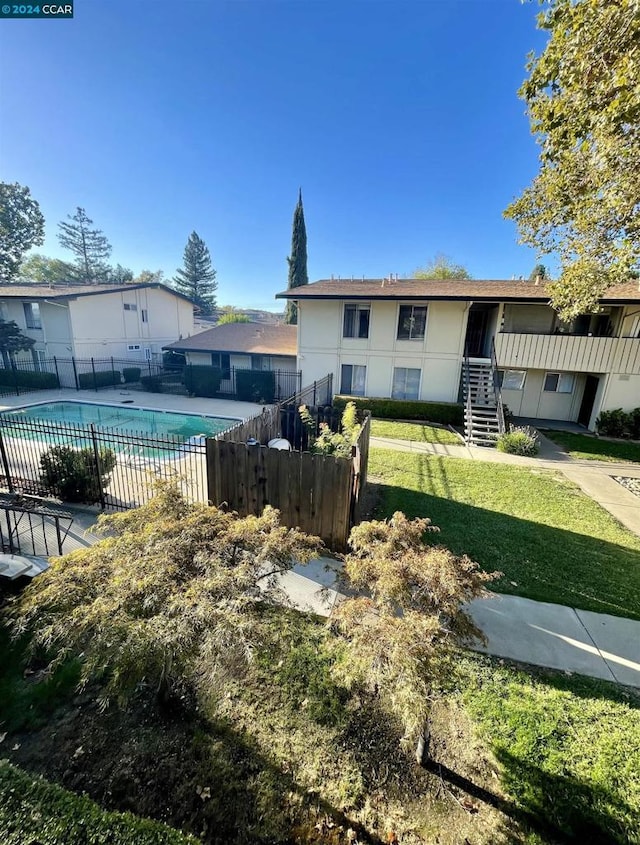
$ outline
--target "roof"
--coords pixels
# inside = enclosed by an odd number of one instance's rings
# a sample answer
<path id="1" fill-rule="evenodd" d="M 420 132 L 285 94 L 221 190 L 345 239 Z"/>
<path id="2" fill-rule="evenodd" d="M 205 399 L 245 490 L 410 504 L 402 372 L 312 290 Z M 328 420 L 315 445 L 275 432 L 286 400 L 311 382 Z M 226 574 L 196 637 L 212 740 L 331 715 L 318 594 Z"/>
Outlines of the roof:
<path id="1" fill-rule="evenodd" d="M 168 345 L 162 348 L 177 351 L 231 352 L 288 356 L 295 356 L 297 352 L 297 327 L 293 325 L 280 324 L 248 323 L 229 323 L 221 325 Z"/>
<path id="2" fill-rule="evenodd" d="M 155 282 L 140 284 L 95 284 L 87 285 L 83 284 L 73 285 L 4 284 L 0 285 L 0 299 L 58 300 L 72 299 L 89 296 L 120 292 L 129 292 L 136 290 L 149 288 L 160 289 L 187 301 L 193 303 L 190 298 L 178 291 L 164 284 Z"/>
<path id="3" fill-rule="evenodd" d="M 311 284 L 277 293 L 276 298 L 303 300 L 346 300 L 450 300 L 500 302 L 510 302 L 525 301 L 533 303 L 549 303 L 550 295 L 544 285 L 529 281 L 477 280 L 369 279 L 342 280 L 331 279 L 317 281 Z M 604 304 L 618 304 L 640 301 L 640 290 L 637 282 L 630 282 L 610 289 L 600 301 Z"/>

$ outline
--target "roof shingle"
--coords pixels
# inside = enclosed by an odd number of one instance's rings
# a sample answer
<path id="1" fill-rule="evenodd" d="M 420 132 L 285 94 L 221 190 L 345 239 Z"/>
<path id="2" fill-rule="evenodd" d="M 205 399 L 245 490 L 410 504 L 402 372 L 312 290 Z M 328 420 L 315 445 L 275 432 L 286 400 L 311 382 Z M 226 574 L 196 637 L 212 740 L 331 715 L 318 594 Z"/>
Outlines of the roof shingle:
<path id="1" fill-rule="evenodd" d="M 551 298 L 544 285 L 529 281 L 501 280 L 431 280 L 409 279 L 367 279 L 345 280 L 330 279 L 317 281 L 308 285 L 278 293 L 275 298 L 294 299 L 352 299 L 381 300 L 414 299 L 484 301 L 524 301 L 546 303 Z M 640 301 L 640 290 L 637 282 L 629 282 L 608 290 L 600 302 L 607 304 Z"/>
<path id="2" fill-rule="evenodd" d="M 275 324 L 251 323 L 229 323 L 221 325 L 168 345 L 162 348 L 178 351 L 233 352 L 253 354 L 296 356 L 297 350 L 297 327 L 293 325 Z"/>

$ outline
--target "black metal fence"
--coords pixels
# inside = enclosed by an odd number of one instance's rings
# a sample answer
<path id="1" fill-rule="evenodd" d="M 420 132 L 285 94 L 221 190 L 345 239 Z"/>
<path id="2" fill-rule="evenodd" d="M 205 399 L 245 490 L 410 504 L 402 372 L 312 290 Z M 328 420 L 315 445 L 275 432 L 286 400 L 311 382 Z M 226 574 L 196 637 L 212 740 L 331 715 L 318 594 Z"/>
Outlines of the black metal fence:
<path id="1" fill-rule="evenodd" d="M 332 405 L 333 399 L 333 374 L 330 373 L 322 379 L 315 381 L 309 385 L 289 395 L 284 399 L 282 404 L 286 406 L 299 407 L 300 405 L 323 406 Z"/>
<path id="2" fill-rule="evenodd" d="M 155 478 L 178 479 L 186 496 L 193 501 L 207 502 L 206 458 L 206 440 L 200 436 L 187 439 L 179 435 L 153 435 L 125 431 L 91 425 L 87 426 L 34 419 L 12 418 L 0 415 L 0 487 L 10 493 L 59 499 L 67 503 L 98 505 L 103 509 L 119 510 L 139 506 L 151 499 Z"/>
<path id="3" fill-rule="evenodd" d="M 156 393 L 166 393 L 176 395 L 187 395 L 183 371 L 174 367 L 166 368 L 151 360 L 140 360 L 114 357 L 81 359 L 54 357 L 36 361 L 27 359 L 4 360 L 4 366 L 0 366 L 0 395 L 19 395 L 33 391 L 62 388 L 97 391 L 117 387 Z M 251 374 L 260 374 L 264 372 L 232 367 L 223 372 L 223 377 L 215 393 L 216 397 L 260 402 L 260 397 L 251 393 Z M 300 390 L 301 372 L 276 370 L 268 371 L 272 376 L 269 392 L 269 401 L 280 402 Z"/>

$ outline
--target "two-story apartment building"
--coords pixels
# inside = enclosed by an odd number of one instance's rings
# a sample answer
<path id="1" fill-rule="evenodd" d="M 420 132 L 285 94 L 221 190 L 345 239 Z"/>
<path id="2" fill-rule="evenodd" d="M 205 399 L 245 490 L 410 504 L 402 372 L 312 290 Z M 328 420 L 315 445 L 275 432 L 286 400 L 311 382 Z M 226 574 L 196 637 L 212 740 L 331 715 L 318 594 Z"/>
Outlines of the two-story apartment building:
<path id="1" fill-rule="evenodd" d="M 601 301 L 599 313 L 580 317 L 569 324 L 560 322 L 543 284 L 521 281 L 439 281 L 387 279 L 343 280 L 331 279 L 282 292 L 276 297 L 295 300 L 298 305 L 298 363 L 304 385 L 331 372 L 339 393 L 364 396 L 455 402 L 463 395 L 463 363 L 471 361 L 496 373 L 503 399 L 515 416 L 576 421 L 591 429 L 600 410 L 621 407 L 629 409 L 640 405 L 640 290 L 636 281 L 609 291 Z"/>
<path id="2" fill-rule="evenodd" d="M 110 357 L 143 359 L 159 355 L 164 345 L 181 337 L 188 337 L 194 333 L 194 305 L 186 296 L 160 283 L 136 285 L 0 285 L 0 318 L 15 321 L 24 333 L 35 340 L 32 354 L 36 358 L 105 358 Z"/>

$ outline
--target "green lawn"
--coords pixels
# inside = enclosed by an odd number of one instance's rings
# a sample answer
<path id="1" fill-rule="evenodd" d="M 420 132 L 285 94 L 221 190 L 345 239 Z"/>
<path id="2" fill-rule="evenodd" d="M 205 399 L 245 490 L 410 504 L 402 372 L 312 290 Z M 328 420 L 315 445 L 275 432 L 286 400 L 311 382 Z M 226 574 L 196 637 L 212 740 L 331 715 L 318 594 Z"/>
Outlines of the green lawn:
<path id="1" fill-rule="evenodd" d="M 130 813 L 107 812 L 85 796 L 79 796 L 45 780 L 34 777 L 9 764 L 7 760 L 0 760 L 0 833 L 3 845 L 71 845 L 75 843 L 86 843 L 92 845 L 189 845 L 197 845 L 201 840 L 185 835 L 158 822 L 139 818 Z"/>
<path id="2" fill-rule="evenodd" d="M 595 460 L 611 462 L 625 461 L 630 462 L 640 462 L 640 442 L 610 441 L 582 434 L 558 431 L 544 430 L 544 435 L 567 451 L 572 458 L 583 460 Z"/>
<path id="3" fill-rule="evenodd" d="M 640 697 L 623 692 L 610 683 L 544 671 L 527 673 L 486 657 L 463 659 L 462 700 L 467 711 L 497 758 L 503 787 L 521 810 L 544 825 L 550 840 L 596 843 L 640 843 Z"/>
<path id="4" fill-rule="evenodd" d="M 371 423 L 371 436 L 380 437 L 451 445 L 464 445 L 463 440 L 447 429 L 419 423 L 408 423 L 373 419 Z"/>
<path id="5" fill-rule="evenodd" d="M 591 610 L 640 619 L 640 540 L 567 480 L 550 472 L 462 459 L 372 449 L 369 462 L 370 479 L 382 483 L 379 512 L 386 517 L 398 509 L 410 516 L 427 516 L 442 530 L 436 539 L 458 553 L 466 553 L 488 570 L 501 570 L 505 575 L 492 586 L 499 591 Z"/>

